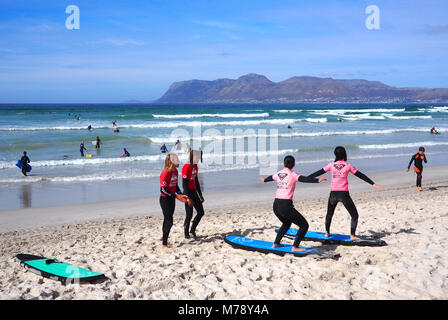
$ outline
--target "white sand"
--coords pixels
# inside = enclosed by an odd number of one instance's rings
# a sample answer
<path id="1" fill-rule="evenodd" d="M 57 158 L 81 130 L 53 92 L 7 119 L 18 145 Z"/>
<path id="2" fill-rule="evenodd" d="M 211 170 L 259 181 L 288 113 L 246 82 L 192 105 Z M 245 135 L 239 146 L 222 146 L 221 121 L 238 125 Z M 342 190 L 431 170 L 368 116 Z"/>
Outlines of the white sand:
<path id="1" fill-rule="evenodd" d="M 425 191 L 419 192 L 413 187 L 391 187 L 377 190 L 367 185 L 367 192 L 351 193 L 360 214 L 357 234 L 380 237 L 389 244 L 384 247 L 353 247 L 324 245 L 325 250 L 333 250 L 342 256 L 337 260 L 305 258 L 258 253 L 235 249 L 223 242 L 223 236 L 232 232 L 242 232 L 245 236 L 272 241 L 275 237 L 274 227 L 280 224 L 272 211 L 274 191 L 270 189 L 270 196 L 259 202 L 242 201 L 233 204 L 229 201 L 219 207 L 205 201 L 206 214 L 198 228 L 199 240 L 184 240 L 182 228 L 184 215 L 182 206 L 178 203 L 170 238 L 173 248 L 164 250 L 161 246 L 161 233 L 162 219 L 160 215 L 145 215 L 141 212 L 126 212 L 127 217 L 105 219 L 102 215 L 94 214 L 91 221 L 61 226 L 46 226 L 0 233 L 0 299 L 246 299 L 448 299 L 448 179 L 431 184 L 424 180 Z M 100 284 L 72 285 L 64 286 L 60 283 L 25 271 L 13 258 L 18 253 L 42 255 L 106 274 L 111 280 Z M 323 231 L 329 184 L 324 194 L 316 198 L 296 196 L 294 205 L 310 222 L 310 230 Z M 332 233 L 349 233 L 350 217 L 340 203 L 333 218 Z M 79 210 L 80 206 L 64 208 L 59 214 L 75 215 L 71 210 Z M 102 204 L 104 212 L 116 210 L 117 204 Z M 304 246 L 321 247 L 318 242 L 301 242 Z M 261 193 L 246 194 L 246 199 L 257 199 Z M 147 211 L 159 211 L 158 206 Z M 388 177 L 396 181 L 397 177 Z M 118 207 L 124 210 L 125 205 Z"/>

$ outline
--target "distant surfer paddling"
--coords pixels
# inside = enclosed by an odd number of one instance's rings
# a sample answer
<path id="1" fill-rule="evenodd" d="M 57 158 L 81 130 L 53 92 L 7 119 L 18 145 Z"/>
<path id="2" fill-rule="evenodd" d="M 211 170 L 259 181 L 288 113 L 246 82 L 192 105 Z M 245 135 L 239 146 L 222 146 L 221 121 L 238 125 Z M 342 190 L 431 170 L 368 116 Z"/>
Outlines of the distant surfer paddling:
<path id="1" fill-rule="evenodd" d="M 167 145 L 163 144 L 160 149 L 161 151 L 161 153 L 166 153 L 168 151 L 166 146 Z"/>
<path id="2" fill-rule="evenodd" d="M 124 152 L 121 156 L 120 154 L 120 157 L 130 157 L 130 153 L 128 152 L 126 148 L 124 148 L 123 151 Z"/>
<path id="3" fill-rule="evenodd" d="M 273 206 L 274 213 L 282 223 L 282 225 L 278 231 L 272 248 L 276 248 L 281 246 L 280 241 L 293 223 L 299 226 L 299 230 L 295 238 L 292 250 L 294 253 L 308 250 L 299 247 L 300 243 L 303 239 L 308 229 L 309 225 L 307 221 L 294 207 L 293 202 L 293 198 L 296 185 L 297 182 L 312 183 L 319 183 L 327 179 L 324 177 L 317 179 L 301 175 L 292 170 L 295 165 L 295 158 L 289 155 L 284 158 L 284 169 L 271 176 L 265 178 L 261 177 L 259 179 L 263 182 L 277 181 L 277 191 Z"/>
<path id="4" fill-rule="evenodd" d="M 439 134 L 439 132 L 434 128 L 436 127 L 432 127 L 430 131 L 431 134 Z"/>

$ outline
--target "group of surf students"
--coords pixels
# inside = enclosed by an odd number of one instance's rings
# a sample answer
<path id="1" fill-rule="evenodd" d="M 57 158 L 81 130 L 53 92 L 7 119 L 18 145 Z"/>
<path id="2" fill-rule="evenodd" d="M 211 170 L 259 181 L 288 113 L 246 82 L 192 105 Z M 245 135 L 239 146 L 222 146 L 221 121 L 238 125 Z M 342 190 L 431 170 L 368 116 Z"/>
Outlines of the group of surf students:
<path id="1" fill-rule="evenodd" d="M 277 189 L 273 205 L 273 211 L 282 224 L 278 231 L 272 248 L 281 247 L 280 242 L 293 223 L 299 227 L 292 248 L 292 252 L 299 252 L 308 250 L 299 246 L 308 230 L 309 225 L 305 217 L 294 208 L 293 199 L 296 183 L 321 183 L 326 177 L 317 178 L 327 172 L 331 172 L 330 194 L 328 200 L 325 222 L 325 238 L 331 237 L 330 229 L 333 216 L 337 204 L 341 202 L 351 216 L 350 233 L 350 240 L 356 241 L 361 239 L 356 236 L 359 214 L 349 192 L 348 177 L 350 173 L 378 189 L 382 187 L 347 162 L 347 153 L 345 147 L 339 146 L 334 149 L 335 160 L 312 174 L 305 176 L 293 171 L 295 164 L 295 158 L 290 155 L 286 156 L 283 162 L 284 168 L 271 176 L 258 178 L 264 182 L 276 181 Z M 177 168 L 181 165 L 179 159 L 175 153 L 168 153 L 165 160 L 163 169 L 160 176 L 160 204 L 164 218 L 162 229 L 162 246 L 168 248 L 172 247 L 168 242 L 169 233 L 173 225 L 173 217 L 176 199 L 185 204 L 186 217 L 184 223 L 184 235 L 188 240 L 191 234 L 196 240 L 196 229 L 204 214 L 203 202 L 204 198 L 202 194 L 198 177 L 198 165 L 201 155 L 199 151 L 191 150 L 189 154 L 189 158 L 182 168 L 182 182 L 183 192 L 179 189 Z M 409 171 L 410 165 L 414 162 L 414 170 L 417 175 L 417 190 L 422 191 L 421 184 L 423 167 L 422 162 L 427 162 L 424 147 L 420 147 L 419 152 L 413 155 L 406 171 Z M 190 229 L 190 224 L 193 213 L 193 207 L 197 212 Z"/>

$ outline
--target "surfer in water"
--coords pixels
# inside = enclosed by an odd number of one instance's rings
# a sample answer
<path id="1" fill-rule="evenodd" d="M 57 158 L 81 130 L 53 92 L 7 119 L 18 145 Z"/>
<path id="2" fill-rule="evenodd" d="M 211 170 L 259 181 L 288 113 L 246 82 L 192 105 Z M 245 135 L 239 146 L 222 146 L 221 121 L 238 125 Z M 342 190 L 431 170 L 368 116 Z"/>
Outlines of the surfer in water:
<path id="1" fill-rule="evenodd" d="M 90 125 L 89 124 L 88 129 L 89 131 L 93 130 L 92 126 Z"/>
<path id="2" fill-rule="evenodd" d="M 163 144 L 160 149 L 161 151 L 161 153 L 166 153 L 168 151 L 166 146 L 167 145 Z"/>
<path id="3" fill-rule="evenodd" d="M 189 161 L 183 166 L 182 171 L 182 179 L 183 193 L 188 196 L 191 200 L 194 207 L 197 213 L 191 225 L 191 230 L 190 228 L 190 224 L 193 214 L 193 207 L 188 204 L 185 204 L 186 216 L 184 223 L 184 233 L 186 239 L 190 238 L 190 233 L 196 239 L 196 229 L 201 219 L 204 215 L 204 211 L 202 203 L 205 201 L 201 191 L 200 184 L 198 178 L 198 167 L 197 165 L 200 159 L 200 155 L 198 151 L 194 150 L 191 150 L 189 156 Z"/>
<path id="4" fill-rule="evenodd" d="M 23 155 L 20 160 L 21 166 L 21 171 L 24 176 L 28 176 L 27 175 L 26 171 L 28 163 L 30 163 L 30 160 L 28 156 L 26 150 L 25 152 L 24 150 Z"/>
<path id="5" fill-rule="evenodd" d="M 432 127 L 430 131 L 431 134 L 439 134 L 439 132 L 434 128 L 436 127 Z"/>
<path id="6" fill-rule="evenodd" d="M 317 179 L 301 175 L 292 170 L 295 165 L 295 158 L 289 155 L 284 158 L 284 169 L 271 176 L 265 178 L 261 177 L 259 179 L 264 182 L 277 181 L 277 191 L 273 206 L 274 213 L 282 223 L 282 225 L 278 231 L 272 248 L 276 248 L 281 246 L 280 241 L 289 229 L 292 223 L 296 224 L 300 228 L 295 238 L 292 250 L 294 252 L 307 251 L 299 247 L 300 243 L 303 239 L 308 229 L 309 225 L 307 221 L 294 207 L 293 202 L 293 198 L 296 185 L 297 182 L 312 183 L 319 183 L 327 179 L 324 177 Z"/>
<path id="7" fill-rule="evenodd" d="M 123 151 L 124 152 L 121 156 L 120 154 L 120 157 L 130 157 L 130 153 L 128 152 L 126 148 L 124 148 Z"/>
<path id="8" fill-rule="evenodd" d="M 168 244 L 168 238 L 173 222 L 173 216 L 175 209 L 175 199 L 188 204 L 186 205 L 192 206 L 193 204 L 187 195 L 182 194 L 178 184 L 178 173 L 177 169 L 180 162 L 176 154 L 168 153 L 165 160 L 163 169 L 160 176 L 160 192 L 161 192 L 159 201 L 164 217 L 162 229 L 162 246 L 166 248 L 170 248 L 172 244 Z"/>
<path id="9" fill-rule="evenodd" d="M 120 132 L 118 127 L 112 131 L 115 133 L 119 133 Z"/>
<path id="10" fill-rule="evenodd" d="M 80 151 L 81 157 L 84 157 L 84 150 L 87 151 L 87 150 L 84 145 L 84 141 L 82 141 L 80 145 Z"/>
<path id="11" fill-rule="evenodd" d="M 116 124 L 116 120 L 113 120 L 112 123 L 114 127 L 118 126 Z"/>
<path id="12" fill-rule="evenodd" d="M 414 170 L 417 176 L 416 183 L 416 188 L 418 191 L 422 191 L 422 188 L 421 184 L 422 180 L 423 164 L 423 160 L 426 164 L 427 163 L 427 159 L 425 153 L 425 149 L 424 147 L 420 147 L 418 153 L 414 154 L 411 159 L 405 172 L 409 172 L 410 167 L 413 161 L 414 163 Z"/>
<path id="13" fill-rule="evenodd" d="M 334 151 L 335 157 L 335 161 L 330 163 L 321 169 L 310 175 L 310 177 L 316 177 L 326 173 L 326 172 L 330 171 L 332 175 L 331 184 L 331 190 L 328 202 L 327 213 L 325 222 L 326 232 L 326 237 L 330 237 L 330 227 L 333 215 L 338 202 L 342 202 L 349 213 L 351 217 L 351 221 L 350 240 L 360 240 L 356 235 L 356 230 L 359 216 L 355 205 L 349 194 L 348 183 L 348 176 L 350 172 L 359 178 L 372 185 L 376 188 L 382 188 L 350 164 L 347 161 L 347 154 L 345 148 L 341 146 L 337 146 Z"/>
<path id="14" fill-rule="evenodd" d="M 100 149 L 101 141 L 98 135 L 96 138 L 96 142 L 95 147 L 96 149 Z"/>

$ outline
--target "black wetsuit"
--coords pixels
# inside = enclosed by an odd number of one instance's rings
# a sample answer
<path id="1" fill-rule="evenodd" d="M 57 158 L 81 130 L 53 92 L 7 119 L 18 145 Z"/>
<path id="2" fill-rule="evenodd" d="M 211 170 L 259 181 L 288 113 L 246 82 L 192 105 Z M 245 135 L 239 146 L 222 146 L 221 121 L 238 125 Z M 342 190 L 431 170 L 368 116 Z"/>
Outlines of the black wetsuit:
<path id="1" fill-rule="evenodd" d="M 189 239 L 189 232 L 196 238 L 196 229 L 205 212 L 202 203 L 203 198 L 199 181 L 198 176 L 198 168 L 196 164 L 192 164 L 186 163 L 182 169 L 182 180 L 183 190 L 184 194 L 188 196 L 193 202 L 193 206 L 191 207 L 185 202 L 186 217 L 184 223 L 184 229 L 185 237 Z M 196 211 L 196 215 L 193 221 L 190 230 L 190 223 L 193 215 L 193 207 Z"/>
<path id="2" fill-rule="evenodd" d="M 28 156 L 24 155 L 24 157 L 23 155 L 20 161 L 21 163 L 21 170 L 23 175 L 27 176 L 26 170 L 27 168 L 27 164 L 30 163 L 30 158 L 29 160 Z"/>
<path id="3" fill-rule="evenodd" d="M 281 199 L 275 198 L 273 205 L 273 210 L 278 219 L 282 222 L 282 226 L 278 230 L 274 243 L 279 245 L 281 240 L 285 234 L 289 229 L 292 223 L 296 224 L 299 228 L 293 244 L 294 247 L 299 247 L 300 243 L 303 239 L 309 227 L 307 220 L 294 208 L 293 201 L 288 199 Z M 318 183 L 318 179 L 300 175 L 298 179 L 299 182 L 312 183 Z M 272 175 L 265 178 L 264 182 L 274 181 Z"/>
<path id="4" fill-rule="evenodd" d="M 205 214 L 201 199 L 203 198 L 199 182 L 197 175 L 195 179 L 196 185 L 196 189 L 188 189 L 188 180 L 190 179 L 184 178 L 182 180 L 184 194 L 188 196 L 192 200 L 194 205 L 191 207 L 185 202 L 186 216 L 184 223 L 184 232 L 186 237 L 188 237 L 189 230 L 195 236 L 195 231 L 201 219 Z M 193 214 L 193 208 L 195 209 L 197 213 L 191 225 L 191 230 L 190 228 L 190 224 Z"/>
<path id="5" fill-rule="evenodd" d="M 330 234 L 330 228 L 333 215 L 338 202 L 342 202 L 344 206 L 350 214 L 351 218 L 351 226 L 350 231 L 351 235 L 355 236 L 358 222 L 359 215 L 357 211 L 356 207 L 348 191 L 331 191 L 329 196 L 327 209 L 327 213 L 325 221 L 325 226 L 327 234 Z M 368 183 L 372 185 L 375 183 L 372 180 L 358 170 L 354 175 Z M 308 176 L 311 177 L 317 177 L 326 173 L 324 169 L 321 169 Z"/>
<path id="6" fill-rule="evenodd" d="M 166 190 L 166 188 L 160 188 L 161 194 L 159 202 L 162 209 L 163 214 L 164 218 L 162 228 L 162 244 L 167 245 L 169 235 L 171 228 L 173 225 L 173 216 L 175 209 L 175 204 L 176 194 L 181 194 L 181 191 L 177 185 L 175 193 L 171 193 Z"/>
<path id="7" fill-rule="evenodd" d="M 421 187 L 422 176 L 423 168 L 423 160 L 426 164 L 427 162 L 427 158 L 425 154 L 421 155 L 420 153 L 417 153 L 413 155 L 409 163 L 408 168 L 409 169 L 412 164 L 413 161 L 414 163 L 414 170 L 417 175 L 416 184 L 417 187 Z"/>

